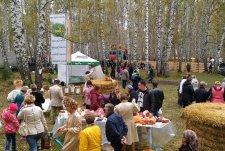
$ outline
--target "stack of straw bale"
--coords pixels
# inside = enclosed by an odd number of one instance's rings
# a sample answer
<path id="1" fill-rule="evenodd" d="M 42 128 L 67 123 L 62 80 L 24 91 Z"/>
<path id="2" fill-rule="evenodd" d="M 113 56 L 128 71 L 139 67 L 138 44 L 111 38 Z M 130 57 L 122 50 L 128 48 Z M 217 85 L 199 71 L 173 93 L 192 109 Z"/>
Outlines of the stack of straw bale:
<path id="1" fill-rule="evenodd" d="M 100 87 L 100 93 L 104 94 L 108 94 L 112 92 L 114 88 L 118 83 L 117 81 L 113 80 L 92 80 L 92 84 Z"/>
<path id="2" fill-rule="evenodd" d="M 190 129 L 194 131 L 195 131 L 199 138 L 201 147 L 200 148 L 201 151 L 225 151 L 225 104 L 205 103 L 200 103 L 198 104 L 194 104 L 189 106 L 184 109 L 184 116 L 186 120 L 186 129 Z"/>

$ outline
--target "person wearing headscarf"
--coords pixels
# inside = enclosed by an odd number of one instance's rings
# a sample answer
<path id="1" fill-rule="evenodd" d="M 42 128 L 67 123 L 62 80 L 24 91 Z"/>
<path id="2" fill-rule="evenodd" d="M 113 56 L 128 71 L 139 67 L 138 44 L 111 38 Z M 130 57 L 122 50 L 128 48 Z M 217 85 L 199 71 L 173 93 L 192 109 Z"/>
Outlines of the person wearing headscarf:
<path id="1" fill-rule="evenodd" d="M 79 136 L 80 132 L 82 129 L 82 120 L 81 116 L 77 111 L 78 107 L 78 103 L 74 100 L 69 97 L 64 97 L 64 104 L 69 115 L 67 120 L 63 126 L 59 128 L 57 132 L 62 132 L 66 133 L 63 146 L 62 151 L 78 151 L 79 149 Z"/>
<path id="2" fill-rule="evenodd" d="M 199 83 L 195 75 L 192 75 L 192 78 L 191 83 L 193 87 L 194 90 L 197 90 L 199 86 Z"/>
<path id="3" fill-rule="evenodd" d="M 179 147 L 179 151 L 199 151 L 199 141 L 197 136 L 195 132 L 191 130 L 186 130 L 183 132 L 182 143 L 182 144 L 180 148 Z"/>

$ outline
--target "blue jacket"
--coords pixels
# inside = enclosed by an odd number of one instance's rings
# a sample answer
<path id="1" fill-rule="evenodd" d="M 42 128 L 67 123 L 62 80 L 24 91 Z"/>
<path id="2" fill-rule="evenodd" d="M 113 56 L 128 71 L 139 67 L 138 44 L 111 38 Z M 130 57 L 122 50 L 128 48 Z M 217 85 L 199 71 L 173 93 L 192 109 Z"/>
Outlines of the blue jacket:
<path id="1" fill-rule="evenodd" d="M 24 95 L 22 94 L 18 94 L 14 100 L 13 104 L 14 103 L 16 103 L 18 107 L 18 109 L 16 113 L 17 116 L 19 112 L 22 104 L 24 100 Z"/>
<path id="2" fill-rule="evenodd" d="M 122 118 L 123 117 L 121 117 L 117 114 L 113 112 L 113 113 L 110 114 L 107 119 L 106 126 L 106 136 L 109 142 L 119 142 L 119 144 L 123 136 L 126 136 L 128 131 L 127 125 L 125 124 Z"/>

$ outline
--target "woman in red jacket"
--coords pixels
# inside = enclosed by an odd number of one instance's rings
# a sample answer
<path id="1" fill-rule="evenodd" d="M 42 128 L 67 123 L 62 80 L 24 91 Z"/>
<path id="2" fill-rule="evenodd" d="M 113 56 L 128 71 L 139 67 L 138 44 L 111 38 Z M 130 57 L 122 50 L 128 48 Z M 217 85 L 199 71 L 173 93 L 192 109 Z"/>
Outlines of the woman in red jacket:
<path id="1" fill-rule="evenodd" d="M 96 85 L 92 91 L 91 89 L 90 96 L 91 96 L 90 99 L 91 103 L 90 104 L 90 109 L 95 111 L 99 108 L 102 108 L 103 101 L 102 96 L 99 92 L 99 89 L 101 89 L 97 86 Z"/>

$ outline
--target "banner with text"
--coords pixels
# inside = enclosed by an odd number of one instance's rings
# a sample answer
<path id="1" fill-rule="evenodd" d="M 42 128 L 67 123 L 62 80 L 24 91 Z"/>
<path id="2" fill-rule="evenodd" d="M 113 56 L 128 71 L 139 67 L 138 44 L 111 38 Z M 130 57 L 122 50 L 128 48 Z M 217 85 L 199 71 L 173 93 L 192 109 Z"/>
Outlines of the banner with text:
<path id="1" fill-rule="evenodd" d="M 50 14 L 51 30 L 51 56 L 52 64 L 67 64 L 67 40 L 65 39 L 67 32 L 66 14 L 52 14 L 51 16 Z"/>

